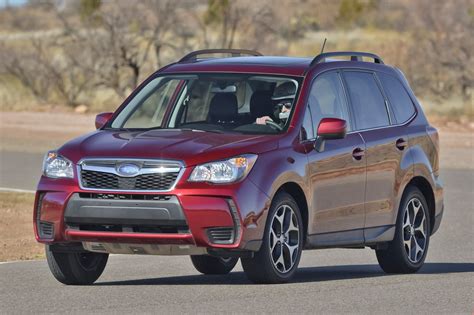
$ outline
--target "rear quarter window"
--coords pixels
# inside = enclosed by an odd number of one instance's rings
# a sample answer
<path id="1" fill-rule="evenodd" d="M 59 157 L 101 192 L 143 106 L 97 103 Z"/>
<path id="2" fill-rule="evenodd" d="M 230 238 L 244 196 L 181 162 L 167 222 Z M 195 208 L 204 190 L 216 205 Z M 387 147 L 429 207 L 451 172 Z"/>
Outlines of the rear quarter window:
<path id="1" fill-rule="evenodd" d="M 345 71 L 344 75 L 347 85 L 357 129 L 360 130 L 388 126 L 390 123 L 384 98 L 376 81 L 373 73 L 354 71 Z"/>
<path id="2" fill-rule="evenodd" d="M 395 116 L 397 123 L 401 124 L 407 121 L 414 115 L 415 111 L 413 103 L 411 99 L 406 90 L 400 81 L 395 77 L 391 75 L 383 73 L 377 73 L 378 76 L 382 84 Z"/>

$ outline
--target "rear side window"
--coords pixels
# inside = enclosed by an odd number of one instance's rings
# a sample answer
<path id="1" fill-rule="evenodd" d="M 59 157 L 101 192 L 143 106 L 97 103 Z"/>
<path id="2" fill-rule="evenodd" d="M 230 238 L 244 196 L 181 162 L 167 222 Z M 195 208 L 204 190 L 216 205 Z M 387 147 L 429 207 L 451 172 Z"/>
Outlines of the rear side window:
<path id="1" fill-rule="evenodd" d="M 309 99 L 309 104 L 314 124 L 314 128 L 318 128 L 321 118 L 338 118 L 346 120 L 348 126 L 348 130 L 352 130 L 351 129 L 347 105 L 341 79 L 337 72 L 329 72 L 318 76 L 315 80 L 311 88 Z"/>
<path id="2" fill-rule="evenodd" d="M 398 79 L 390 75 L 383 73 L 378 73 L 379 78 L 387 95 L 388 99 L 390 103 L 396 119 L 398 123 L 403 123 L 413 116 L 415 110 L 411 99 L 408 94 L 406 90 L 403 86 Z"/>
<path id="3" fill-rule="evenodd" d="M 356 128 L 360 130 L 386 126 L 390 125 L 389 119 L 383 96 L 372 73 L 348 71 L 344 73 L 353 110 Z"/>

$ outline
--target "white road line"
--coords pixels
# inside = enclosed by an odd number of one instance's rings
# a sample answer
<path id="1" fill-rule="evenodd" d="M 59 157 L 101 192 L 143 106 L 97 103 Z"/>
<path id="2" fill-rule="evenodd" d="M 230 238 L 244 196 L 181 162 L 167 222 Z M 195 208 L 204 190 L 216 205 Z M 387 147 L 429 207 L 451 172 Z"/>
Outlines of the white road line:
<path id="1" fill-rule="evenodd" d="M 0 265 L 7 264 L 18 263 L 31 262 L 35 262 L 45 260 L 43 259 L 35 259 L 33 260 L 22 260 L 6 261 L 0 261 Z"/>
<path id="2" fill-rule="evenodd" d="M 11 188 L 4 187 L 0 187 L 0 191 L 7 192 L 12 192 L 29 193 L 35 193 L 35 191 L 33 190 L 27 190 Z"/>
<path id="3" fill-rule="evenodd" d="M 32 262 L 45 261 L 45 258 L 42 258 L 38 259 L 22 260 L 4 261 L 0 261 L 0 265 L 9 264 L 17 263 Z M 133 256 L 135 255 L 119 254 L 108 254 L 111 256 Z M 152 256 L 154 255 L 150 255 L 148 256 Z"/>

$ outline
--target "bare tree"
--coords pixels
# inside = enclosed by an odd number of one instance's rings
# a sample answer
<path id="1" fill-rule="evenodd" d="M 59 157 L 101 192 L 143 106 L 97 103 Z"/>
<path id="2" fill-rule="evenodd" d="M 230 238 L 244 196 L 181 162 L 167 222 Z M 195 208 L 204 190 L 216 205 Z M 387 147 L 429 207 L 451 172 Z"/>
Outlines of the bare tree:
<path id="1" fill-rule="evenodd" d="M 258 1 L 258 2 L 247 0 L 236 1 L 218 0 L 209 0 L 207 11 L 203 14 L 192 13 L 200 30 L 200 35 L 201 45 L 208 47 L 215 47 L 230 48 L 239 46 L 257 49 L 262 47 L 274 38 L 276 33 L 276 29 L 273 25 L 275 15 L 270 1 Z M 218 30 L 216 32 L 210 30 Z"/>
<path id="2" fill-rule="evenodd" d="M 42 103 L 47 102 L 50 94 L 52 84 L 45 75 L 47 72 L 44 66 L 44 62 L 45 58 L 43 46 L 42 42 L 35 42 L 34 44 L 36 48 L 27 50 L 16 47 L 9 46 L 4 43 L 0 45 L 0 50 L 2 53 L 0 60 L 1 67 L 5 73 L 17 79 L 25 88 L 29 90 L 36 99 Z"/>
<path id="3" fill-rule="evenodd" d="M 147 41 L 147 46 L 144 53 L 148 54 L 148 50 L 151 46 L 154 53 L 156 67 L 159 68 L 162 66 L 163 52 L 164 49 L 169 49 L 173 51 L 180 51 L 180 42 L 176 39 L 187 39 L 185 28 L 182 24 L 182 20 L 180 20 L 178 14 L 180 9 L 186 7 L 186 3 L 179 4 L 177 1 L 171 0 L 148 0 L 143 3 L 143 9 L 146 14 L 146 24 L 142 26 L 145 29 L 149 29 L 145 36 L 145 40 Z M 185 44 L 185 42 L 181 42 L 181 44 Z"/>
<path id="4" fill-rule="evenodd" d="M 470 99 L 474 82 L 474 42 L 471 37 L 474 32 L 474 18 L 468 14 L 468 8 L 474 9 L 474 5 L 471 0 L 445 1 L 438 1 L 420 0 L 415 2 L 409 2 L 407 10 L 411 15 L 411 26 L 413 30 L 413 39 L 415 44 L 411 46 L 411 57 L 409 61 L 415 71 L 411 71 L 410 74 L 415 86 L 439 98 L 445 98 L 457 94 L 461 94 L 467 102 Z"/>
<path id="5" fill-rule="evenodd" d="M 155 68 L 161 66 L 163 49 L 167 48 L 176 49 L 172 34 L 176 27 L 177 20 L 175 10 L 177 6 L 175 2 L 170 0 L 158 1 L 149 0 L 136 3 L 121 1 L 105 4 L 82 18 L 80 28 L 70 23 L 68 13 L 58 12 L 58 17 L 62 21 L 66 34 L 75 45 L 82 45 L 82 50 L 87 52 L 90 57 L 87 62 L 83 62 L 81 66 L 94 76 L 95 85 L 113 89 L 120 98 L 125 97 L 128 92 L 136 87 L 149 68 Z"/>

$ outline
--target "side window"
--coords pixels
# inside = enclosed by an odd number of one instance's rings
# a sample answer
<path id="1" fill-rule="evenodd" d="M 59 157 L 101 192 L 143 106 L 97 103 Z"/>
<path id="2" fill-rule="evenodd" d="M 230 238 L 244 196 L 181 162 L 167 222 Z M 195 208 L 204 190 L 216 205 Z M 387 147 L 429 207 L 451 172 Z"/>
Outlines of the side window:
<path id="1" fill-rule="evenodd" d="M 168 104 L 179 83 L 179 80 L 170 80 L 153 91 L 143 100 L 142 105 L 137 108 L 126 122 L 123 127 L 128 128 L 148 128 L 160 126 Z"/>
<path id="2" fill-rule="evenodd" d="M 301 140 L 306 140 L 315 138 L 313 122 L 312 120 L 311 113 L 309 106 L 307 106 L 306 109 L 303 123 L 302 128 L 302 133 Z"/>
<path id="3" fill-rule="evenodd" d="M 386 93 L 397 121 L 397 123 L 403 123 L 407 121 L 411 117 L 412 117 L 415 111 L 412 101 L 406 90 L 403 86 L 398 79 L 388 74 L 382 73 L 378 73 L 378 76 Z"/>
<path id="4" fill-rule="evenodd" d="M 386 126 L 390 125 L 389 119 L 383 96 L 372 73 L 360 72 L 352 72 L 348 71 L 343 73 L 347 83 L 347 84 L 355 121 L 356 128 L 359 130 Z"/>
<path id="5" fill-rule="evenodd" d="M 189 94 L 189 99 L 185 106 L 188 106 L 186 107 L 182 117 L 182 122 L 184 123 L 199 122 L 206 121 L 209 109 L 209 103 L 212 96 L 210 92 L 212 81 L 197 81 L 191 86 Z"/>
<path id="6" fill-rule="evenodd" d="M 309 104 L 311 111 L 311 115 L 313 119 L 314 128 L 318 128 L 321 118 L 338 118 L 346 120 L 348 125 L 348 130 L 351 130 L 351 126 L 348 111 L 347 104 L 340 76 L 337 72 L 331 72 L 320 75 L 316 78 L 311 88 L 309 99 Z"/>

